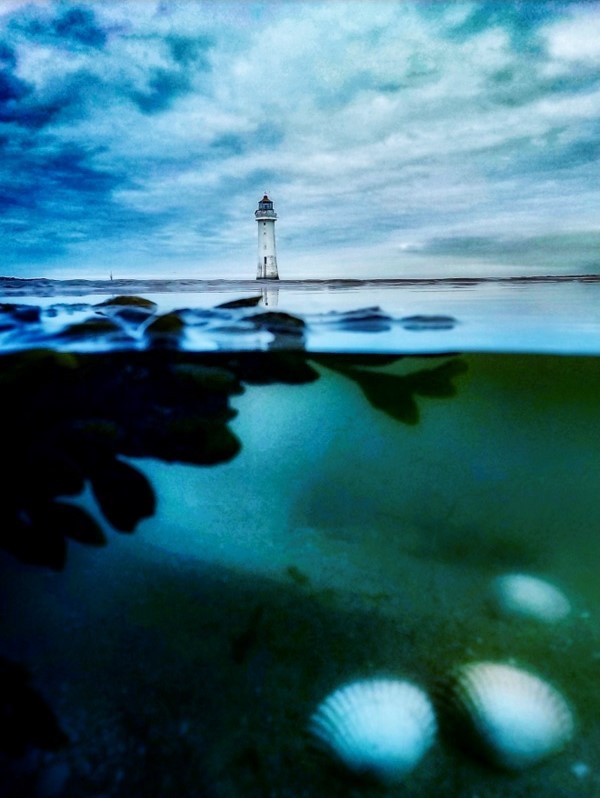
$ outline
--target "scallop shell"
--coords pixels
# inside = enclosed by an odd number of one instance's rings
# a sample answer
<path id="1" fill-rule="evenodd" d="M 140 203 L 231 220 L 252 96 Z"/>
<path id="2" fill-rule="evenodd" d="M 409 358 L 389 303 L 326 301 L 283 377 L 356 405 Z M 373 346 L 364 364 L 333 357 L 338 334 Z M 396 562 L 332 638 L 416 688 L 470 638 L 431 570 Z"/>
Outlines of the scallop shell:
<path id="1" fill-rule="evenodd" d="M 518 573 L 497 576 L 491 583 L 491 596 L 494 607 L 501 615 L 525 617 L 548 623 L 553 623 L 561 620 L 568 616 L 571 610 L 570 603 L 564 594 L 552 584 L 534 576 Z"/>
<path id="2" fill-rule="evenodd" d="M 472 747 L 492 764 L 507 770 L 520 770 L 536 764 L 562 749 L 573 736 L 575 723 L 572 712 L 565 698 L 551 685 L 532 673 L 508 664 L 489 662 L 478 662 L 463 666 L 455 673 L 450 690 L 450 706 L 464 742 Z"/>
<path id="3" fill-rule="evenodd" d="M 353 772 L 373 776 L 385 783 L 397 782 L 413 769 L 431 746 L 435 738 L 437 726 L 433 707 L 425 692 L 410 682 L 384 678 L 358 680 L 338 688 L 321 703 L 310 719 L 309 730 L 317 742 L 337 760 Z"/>

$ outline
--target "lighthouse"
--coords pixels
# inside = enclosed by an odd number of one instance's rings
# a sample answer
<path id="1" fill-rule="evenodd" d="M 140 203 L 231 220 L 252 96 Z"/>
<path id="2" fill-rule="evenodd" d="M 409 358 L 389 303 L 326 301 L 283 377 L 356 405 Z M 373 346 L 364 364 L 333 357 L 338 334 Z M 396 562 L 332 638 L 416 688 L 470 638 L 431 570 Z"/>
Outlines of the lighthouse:
<path id="1" fill-rule="evenodd" d="M 278 275 L 275 236 L 275 223 L 277 216 L 273 208 L 273 203 L 266 193 L 258 203 L 258 208 L 255 212 L 255 217 L 258 224 L 258 258 L 257 279 L 269 279 L 278 280 Z"/>

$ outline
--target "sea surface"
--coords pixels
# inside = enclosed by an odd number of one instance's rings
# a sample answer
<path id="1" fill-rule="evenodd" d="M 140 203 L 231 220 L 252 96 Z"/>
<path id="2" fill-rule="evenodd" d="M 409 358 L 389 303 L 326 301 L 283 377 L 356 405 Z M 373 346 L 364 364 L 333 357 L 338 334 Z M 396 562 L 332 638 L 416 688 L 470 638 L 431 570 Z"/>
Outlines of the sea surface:
<path id="1" fill-rule="evenodd" d="M 2 798 L 182 798 L 417 798 L 599 798 L 600 782 L 600 274 L 555 278 L 334 281 L 68 281 L 0 279 L 0 413 L 4 460 L 0 562 L 0 780 Z M 429 696 L 438 726 L 434 742 L 397 785 L 349 770 L 311 736 L 310 718 L 325 698 L 344 684 L 380 677 L 411 682 Z M 503 663 L 535 675 L 561 694 L 574 720 L 573 733 L 540 761 L 515 772 L 495 765 L 457 707 L 451 688 L 460 667 L 479 662 Z M 500 589 L 512 575 L 542 580 L 543 591 Z M 538 694 L 518 706 L 517 728 L 529 728 Z M 492 718 L 481 709 L 481 722 L 499 746 Z"/>

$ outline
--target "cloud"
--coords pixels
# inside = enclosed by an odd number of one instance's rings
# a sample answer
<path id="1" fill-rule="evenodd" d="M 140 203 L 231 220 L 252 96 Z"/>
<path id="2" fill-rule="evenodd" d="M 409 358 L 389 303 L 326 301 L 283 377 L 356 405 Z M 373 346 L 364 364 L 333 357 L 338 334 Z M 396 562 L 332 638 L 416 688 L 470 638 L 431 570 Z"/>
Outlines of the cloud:
<path id="1" fill-rule="evenodd" d="M 44 8 L 31 5 L 25 6 L 21 14 L 14 16 L 10 27 L 39 42 L 47 42 L 66 49 L 77 48 L 100 48 L 104 46 L 107 38 L 105 32 L 99 25 L 94 12 L 92 8 L 76 6 L 72 7 L 67 4 L 61 4 L 54 13 Z"/>
<path id="2" fill-rule="evenodd" d="M 403 271 L 402 251 L 442 258 L 439 242 L 451 240 L 471 258 L 473 241 L 500 242 L 534 242 L 551 230 L 581 236 L 598 227 L 592 209 L 598 197 L 592 175 L 598 156 L 597 6 L 589 3 L 405 2 L 109 2 L 12 4 L 0 18 L 0 132 L 3 227 L 13 243 L 6 254 L 14 269 L 78 268 L 92 272 L 108 251 L 134 269 L 160 270 L 166 262 L 195 276 L 253 273 L 255 203 L 262 190 L 272 191 L 279 213 L 278 236 L 282 270 L 327 262 L 333 271 L 345 268 L 350 250 L 377 253 L 367 268 Z"/>

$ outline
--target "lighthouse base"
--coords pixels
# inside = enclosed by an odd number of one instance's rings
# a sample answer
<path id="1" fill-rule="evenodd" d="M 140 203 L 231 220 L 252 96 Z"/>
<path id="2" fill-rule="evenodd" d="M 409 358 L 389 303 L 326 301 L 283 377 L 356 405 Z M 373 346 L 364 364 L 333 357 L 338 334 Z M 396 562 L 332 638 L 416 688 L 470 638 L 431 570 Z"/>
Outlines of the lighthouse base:
<path id="1" fill-rule="evenodd" d="M 277 265 L 276 257 L 272 256 L 265 256 L 259 260 L 257 270 L 257 279 L 262 279 L 275 280 L 279 279 Z"/>

